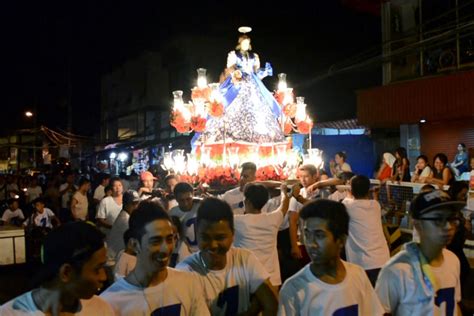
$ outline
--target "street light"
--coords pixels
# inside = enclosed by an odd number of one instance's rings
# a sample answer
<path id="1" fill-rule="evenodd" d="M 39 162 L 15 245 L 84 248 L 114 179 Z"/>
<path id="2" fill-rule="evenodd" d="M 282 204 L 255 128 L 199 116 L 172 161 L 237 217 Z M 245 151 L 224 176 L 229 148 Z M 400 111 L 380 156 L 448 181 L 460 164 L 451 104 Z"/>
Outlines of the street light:
<path id="1" fill-rule="evenodd" d="M 33 120 L 34 128 L 34 132 L 33 130 L 34 135 L 33 154 L 33 167 L 36 167 L 36 152 L 37 138 L 37 134 L 36 127 L 37 123 L 36 116 L 35 117 L 32 111 L 27 111 L 26 110 L 25 115 L 27 118 L 31 118 L 34 116 L 34 122 Z"/>

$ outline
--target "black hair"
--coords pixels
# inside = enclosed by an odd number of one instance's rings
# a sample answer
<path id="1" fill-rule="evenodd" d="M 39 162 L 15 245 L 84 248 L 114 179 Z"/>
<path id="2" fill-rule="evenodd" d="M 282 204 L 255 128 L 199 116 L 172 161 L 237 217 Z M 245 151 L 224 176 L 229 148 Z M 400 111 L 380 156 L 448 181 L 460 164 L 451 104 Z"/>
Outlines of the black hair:
<path id="1" fill-rule="evenodd" d="M 356 175 L 352 172 L 346 171 L 345 172 L 341 172 L 338 176 L 337 174 L 337 178 L 344 181 L 344 183 L 345 183 L 353 178 Z"/>
<path id="2" fill-rule="evenodd" d="M 80 179 L 78 183 L 79 188 L 80 187 L 85 184 L 91 183 L 91 181 L 85 177 L 84 177 L 80 178 Z"/>
<path id="3" fill-rule="evenodd" d="M 234 216 L 232 212 L 231 208 L 228 203 L 216 198 L 210 197 L 203 200 L 200 205 L 197 211 L 197 226 L 199 227 L 200 221 L 205 220 L 211 222 L 227 221 L 233 233 L 234 231 Z"/>
<path id="4" fill-rule="evenodd" d="M 7 201 L 8 206 L 11 206 L 16 200 L 19 204 L 19 199 L 17 198 L 9 198 Z"/>
<path id="5" fill-rule="evenodd" d="M 342 158 L 344 162 L 347 160 L 347 156 L 345 152 L 342 151 L 338 152 L 335 154 Z"/>
<path id="6" fill-rule="evenodd" d="M 113 189 L 112 184 L 108 184 L 110 185 L 105 186 L 104 191 L 105 194 L 107 191 L 112 191 Z"/>
<path id="7" fill-rule="evenodd" d="M 256 209 L 261 210 L 263 207 L 268 201 L 269 197 L 269 193 L 267 189 L 264 185 L 260 184 L 252 183 L 250 183 L 245 186 L 244 195 L 245 197 Z"/>
<path id="8" fill-rule="evenodd" d="M 255 163 L 251 162 L 246 162 L 241 165 L 241 171 L 242 173 L 247 170 L 251 170 L 252 172 L 256 172 L 257 168 Z"/>
<path id="9" fill-rule="evenodd" d="M 46 205 L 46 201 L 45 198 L 41 197 L 39 197 L 32 201 L 32 204 L 35 205 L 37 203 L 43 203 L 41 204 Z"/>
<path id="10" fill-rule="evenodd" d="M 131 238 L 134 238 L 141 242 L 141 239 L 145 233 L 145 227 L 147 224 L 156 220 L 164 220 L 172 222 L 167 212 L 162 207 L 159 202 L 151 200 L 145 200 L 140 202 L 136 210 L 130 215 L 129 222 L 129 227 Z"/>
<path id="11" fill-rule="evenodd" d="M 54 279 L 57 275 L 61 266 L 68 262 L 76 271 L 81 272 L 84 264 L 93 256 L 95 252 L 99 250 L 105 246 L 104 240 L 105 236 L 95 225 L 89 222 L 73 222 L 64 224 L 53 230 L 48 234 L 44 242 L 42 250 L 42 266 L 40 272 L 33 280 L 35 285 L 43 285 Z"/>
<path id="12" fill-rule="evenodd" d="M 464 151 L 466 150 L 466 146 L 465 143 L 460 143 L 457 145 L 461 145 L 462 146 Z"/>
<path id="13" fill-rule="evenodd" d="M 101 184 L 104 180 L 110 179 L 110 175 L 106 173 L 102 173 L 99 178 Z"/>
<path id="14" fill-rule="evenodd" d="M 429 164 L 429 161 L 427 156 L 425 155 L 420 155 L 415 159 L 417 160 L 421 159 L 425 161 L 426 164 Z"/>
<path id="15" fill-rule="evenodd" d="M 445 165 L 443 166 L 446 166 L 448 162 L 448 160 L 447 156 L 443 153 L 438 153 L 434 156 L 433 160 L 433 164 L 435 160 L 438 159 Z"/>
<path id="16" fill-rule="evenodd" d="M 370 182 L 369 178 L 363 175 L 357 175 L 351 179 L 351 191 L 355 198 L 358 199 L 366 197 L 368 195 L 370 187 Z"/>
<path id="17" fill-rule="evenodd" d="M 164 182 L 166 185 L 167 181 L 168 181 L 172 179 L 176 179 L 176 180 L 178 179 L 176 175 L 174 174 L 170 174 L 168 175 L 164 178 Z"/>
<path id="18" fill-rule="evenodd" d="M 178 194 L 186 193 L 190 192 L 193 193 L 194 191 L 193 186 L 190 184 L 186 182 L 181 182 L 177 183 L 173 191 L 174 196 L 178 198 Z"/>
<path id="19" fill-rule="evenodd" d="M 131 237 L 131 233 L 129 229 L 128 229 L 124 232 L 123 237 L 123 241 L 126 248 L 128 244 L 132 236 Z"/>
<path id="20" fill-rule="evenodd" d="M 469 190 L 469 186 L 467 182 L 463 181 L 454 181 L 450 186 L 448 192 L 452 200 L 457 200 L 457 195 L 464 189 L 465 189 Z"/>
<path id="21" fill-rule="evenodd" d="M 122 183 L 122 179 L 119 177 L 113 177 L 109 180 L 111 181 L 109 182 L 111 187 L 113 187 L 114 182 L 119 181 L 121 183 Z"/>
<path id="22" fill-rule="evenodd" d="M 326 199 L 320 199 L 311 202 L 303 206 L 300 212 L 300 217 L 304 220 L 311 218 L 319 218 L 323 219 L 327 221 L 327 226 L 329 230 L 333 234 L 335 239 L 339 239 L 343 237 L 348 235 L 349 220 L 349 216 L 346 209 L 345 205 L 341 203 Z"/>
<path id="23" fill-rule="evenodd" d="M 420 189 L 420 193 L 427 192 L 431 192 L 435 190 L 436 189 L 433 185 L 429 184 L 427 184 L 423 185 Z"/>
<path id="24" fill-rule="evenodd" d="M 402 147 L 398 147 L 395 151 L 401 158 L 399 159 L 403 159 L 403 158 L 407 159 L 407 153 L 406 148 Z"/>

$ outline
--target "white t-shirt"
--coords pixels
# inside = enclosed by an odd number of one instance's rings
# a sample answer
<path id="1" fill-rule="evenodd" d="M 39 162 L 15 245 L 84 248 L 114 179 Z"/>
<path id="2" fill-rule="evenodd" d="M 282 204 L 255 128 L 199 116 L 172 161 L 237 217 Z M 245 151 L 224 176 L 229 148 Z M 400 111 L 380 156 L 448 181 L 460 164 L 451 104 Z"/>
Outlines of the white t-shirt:
<path id="1" fill-rule="evenodd" d="M 68 191 L 64 193 L 61 197 L 61 207 L 66 209 L 69 208 L 70 204 L 71 197 L 73 196 L 75 190 L 77 190 L 77 188 L 74 184 L 74 191 Z M 65 190 L 69 185 L 68 183 L 62 183 L 59 188 L 59 192 L 61 192 Z"/>
<path id="2" fill-rule="evenodd" d="M 426 166 L 422 171 L 420 175 L 418 176 L 421 177 L 425 177 L 425 178 L 429 176 L 431 172 L 431 168 L 428 166 Z"/>
<path id="3" fill-rule="evenodd" d="M 299 212 L 303 206 L 303 204 L 299 202 L 293 197 L 291 197 L 289 204 L 288 212 L 286 214 L 283 222 L 279 229 L 280 231 L 289 228 L 289 213 L 291 212 L 295 212 L 299 213 Z M 304 198 L 312 197 L 312 194 L 311 196 L 307 193 L 306 188 L 301 188 L 300 193 L 300 195 Z"/>
<path id="4" fill-rule="evenodd" d="M 235 233 L 234 238 L 234 246 L 252 251 L 263 265 L 270 275 L 270 282 L 275 286 L 281 285 L 281 279 L 277 248 L 277 236 L 279 228 L 284 219 L 283 214 L 279 209 L 270 213 L 235 215 L 234 220 Z"/>
<path id="5" fill-rule="evenodd" d="M 361 266 L 363 269 L 368 270 L 381 268 L 390 258 L 389 249 L 383 231 L 381 217 L 382 216 L 380 204 L 374 200 L 344 199 L 342 203 L 346 206 L 347 211 L 349 215 L 349 233 L 345 247 L 347 261 Z"/>
<path id="6" fill-rule="evenodd" d="M 19 219 L 24 220 L 24 216 L 22 210 L 18 208 L 14 211 L 9 210 L 11 209 L 6 209 L 3 214 L 1 220 L 8 224 L 9 224 L 12 219 L 16 217 L 21 218 Z"/>
<path id="7" fill-rule="evenodd" d="M 82 194 L 81 192 L 77 191 L 73 194 L 73 199 L 74 199 L 78 202 L 75 206 L 71 211 L 72 212 L 75 219 L 87 220 L 88 210 L 88 201 L 87 194 Z"/>
<path id="8" fill-rule="evenodd" d="M 99 184 L 94 191 L 93 198 L 94 199 L 99 201 L 103 199 L 105 195 L 105 187 L 103 185 Z"/>
<path id="9" fill-rule="evenodd" d="M 36 199 L 42 195 L 42 190 L 41 186 L 38 185 L 34 187 L 28 187 L 27 190 L 27 201 L 30 202 L 34 201 Z"/>
<path id="10" fill-rule="evenodd" d="M 114 272 L 115 280 L 116 281 L 120 278 L 126 277 L 131 271 L 135 268 L 137 260 L 136 256 L 131 255 L 127 253 L 123 250 L 121 250 L 118 254 L 116 260 L 116 264 L 114 268 Z"/>
<path id="11" fill-rule="evenodd" d="M 225 192 L 221 197 L 221 199 L 228 203 L 230 206 L 234 215 L 240 215 L 244 214 L 245 209 L 244 206 L 244 193 L 240 191 L 240 187 L 236 187 L 238 188 L 235 188 Z"/>
<path id="12" fill-rule="evenodd" d="M 0 306 L 0 315 L 5 316 L 42 316 L 46 314 L 40 311 L 34 302 L 31 291 L 29 291 L 4 304 L 5 305 Z M 96 315 L 113 316 L 114 313 L 110 305 L 100 297 L 94 295 L 91 299 L 85 300 L 80 300 L 81 306 L 80 310 L 71 315 L 79 315 L 83 316 Z"/>
<path id="13" fill-rule="evenodd" d="M 113 197 L 109 196 L 110 197 L 106 197 L 100 202 L 97 213 L 96 218 L 104 219 L 107 224 L 112 225 L 116 219 L 122 208 L 122 204 L 117 204 Z M 108 234 L 110 230 L 108 229 L 103 229 L 103 231 L 107 234 Z"/>
<path id="14" fill-rule="evenodd" d="M 179 218 L 181 225 L 181 230 L 183 234 L 181 238 L 185 240 L 185 245 L 182 245 L 183 247 L 187 245 L 191 253 L 197 252 L 199 250 L 198 246 L 197 237 L 197 229 L 196 225 L 197 217 L 197 210 L 200 204 L 200 200 L 194 200 L 193 205 L 191 210 L 187 212 L 182 212 L 178 205 L 169 211 L 169 216 L 174 216 Z"/>
<path id="15" fill-rule="evenodd" d="M 414 243 L 409 243 L 405 245 L 405 249 L 400 252 L 387 263 L 380 272 L 375 289 L 378 295 L 386 313 L 390 313 L 395 316 L 398 315 L 458 315 L 458 304 L 461 300 L 460 277 L 460 263 L 457 257 L 449 250 L 443 248 L 443 252 L 444 261 L 440 267 L 431 267 L 434 276 L 439 289 L 434 293 L 424 280 L 423 273 L 421 269 L 421 265 L 414 247 L 419 247 Z"/>
<path id="16" fill-rule="evenodd" d="M 44 208 L 44 209 L 43 213 L 36 212 L 36 216 L 34 213 L 31 217 L 30 216 L 24 224 L 26 226 L 30 225 L 31 223 L 30 222 L 33 217 L 34 221 L 33 225 L 39 227 L 53 228 L 51 219 L 56 215 L 48 208 Z"/>
<path id="17" fill-rule="evenodd" d="M 148 315 L 194 315 L 198 316 L 205 315 L 210 315 L 202 294 L 202 289 L 199 281 L 196 275 L 171 268 L 168 268 L 168 276 L 163 282 L 155 286 L 143 289 L 132 284 L 122 278 L 111 285 L 105 292 L 101 294 L 102 298 L 109 302 L 117 315 L 137 316 Z"/>
<path id="18" fill-rule="evenodd" d="M 177 265 L 177 269 L 196 272 L 200 277 L 204 290 L 204 296 L 213 316 L 226 315 L 235 315 L 247 311 L 250 306 L 250 296 L 269 278 L 269 274 L 255 256 L 254 254 L 247 250 L 238 248 L 231 248 L 227 253 L 227 263 L 225 268 L 221 270 L 208 270 L 201 259 L 200 253 L 195 253 Z"/>
<path id="19" fill-rule="evenodd" d="M 119 214 L 114 222 L 110 231 L 107 236 L 106 240 L 107 248 L 108 261 L 113 265 L 115 259 L 120 251 L 125 249 L 127 247 L 124 243 L 123 235 L 129 227 L 129 219 L 130 215 L 123 209 Z"/>
<path id="20" fill-rule="evenodd" d="M 343 281 L 337 284 L 329 284 L 324 282 L 319 279 L 311 272 L 310 267 L 311 263 L 307 265 L 284 283 L 280 292 L 278 315 L 282 316 L 287 315 L 326 315 L 330 316 L 337 315 L 383 315 L 383 309 L 377 296 L 364 270 L 358 266 L 344 261 L 342 261 L 346 270 L 346 275 Z"/>

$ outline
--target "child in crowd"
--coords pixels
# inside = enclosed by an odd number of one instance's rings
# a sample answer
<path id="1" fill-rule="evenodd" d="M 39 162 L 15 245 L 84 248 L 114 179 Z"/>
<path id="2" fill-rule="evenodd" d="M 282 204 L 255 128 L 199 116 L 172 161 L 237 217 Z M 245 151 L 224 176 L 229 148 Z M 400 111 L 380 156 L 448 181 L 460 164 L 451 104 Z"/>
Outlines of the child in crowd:
<path id="1" fill-rule="evenodd" d="M 135 268 L 136 264 L 136 253 L 130 240 L 130 232 L 128 229 L 123 236 L 124 243 L 126 246 L 126 248 L 118 253 L 114 270 L 115 281 L 121 277 L 125 277 Z"/>
<path id="2" fill-rule="evenodd" d="M 278 315 L 383 315 L 383 310 L 366 274 L 362 268 L 354 264 L 341 260 L 340 255 L 348 236 L 349 216 L 343 203 L 322 199 L 305 204 L 300 213 L 300 217 L 303 221 L 304 243 L 312 262 L 286 281 L 281 288 Z"/>
<path id="3" fill-rule="evenodd" d="M 33 203 L 35 208 L 32 215 L 24 222 L 24 226 L 29 227 L 33 227 L 51 229 L 55 226 L 59 226 L 60 222 L 51 209 L 45 207 L 45 203 L 44 199 L 40 197 L 40 198 L 35 199 Z"/>
<path id="4" fill-rule="evenodd" d="M 458 211 L 464 207 L 465 203 L 458 201 L 452 201 L 447 194 L 439 190 L 428 192 L 420 193 L 411 204 L 411 215 L 420 239 L 419 243 L 412 242 L 405 245 L 405 249 L 392 258 L 381 270 L 375 289 L 386 313 L 393 315 L 460 315 L 458 304 L 461 300 L 460 285 L 460 262 L 454 254 L 445 248 L 451 241 L 460 222 Z"/>
<path id="5" fill-rule="evenodd" d="M 7 202 L 9 208 L 5 210 L 0 220 L 0 224 L 12 225 L 17 226 L 21 226 L 25 218 L 22 211 L 19 207 L 19 202 L 17 198 L 10 198 Z"/>

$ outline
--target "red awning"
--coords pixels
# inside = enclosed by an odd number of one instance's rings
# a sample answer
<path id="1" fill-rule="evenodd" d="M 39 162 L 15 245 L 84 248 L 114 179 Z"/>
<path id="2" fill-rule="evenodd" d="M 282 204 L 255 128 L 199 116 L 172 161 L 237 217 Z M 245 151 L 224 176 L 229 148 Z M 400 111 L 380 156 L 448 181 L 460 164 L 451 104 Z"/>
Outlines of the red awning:
<path id="1" fill-rule="evenodd" d="M 412 124 L 417 123 L 422 119 L 429 121 L 437 121 L 474 118 L 474 70 L 443 76 L 409 81 L 363 90 L 357 92 L 357 116 L 359 124 L 374 127 L 396 127 L 402 124 Z"/>

